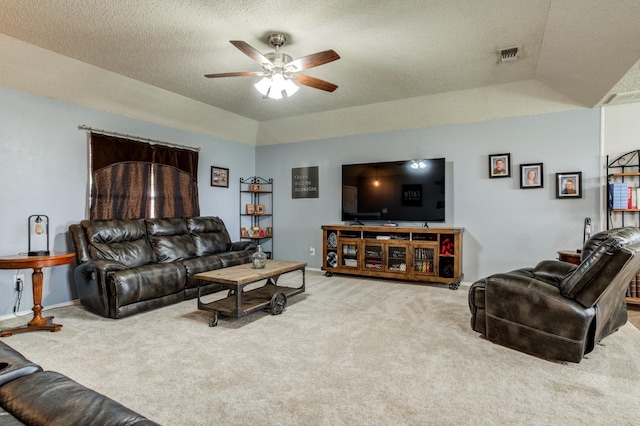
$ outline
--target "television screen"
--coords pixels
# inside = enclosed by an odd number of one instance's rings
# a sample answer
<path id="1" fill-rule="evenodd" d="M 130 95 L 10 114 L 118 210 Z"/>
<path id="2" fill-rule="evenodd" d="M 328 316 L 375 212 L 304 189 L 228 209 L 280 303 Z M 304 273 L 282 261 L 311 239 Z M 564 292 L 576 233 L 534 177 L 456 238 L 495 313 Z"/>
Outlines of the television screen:
<path id="1" fill-rule="evenodd" d="M 445 222 L 445 158 L 438 159 L 414 160 L 342 165 L 342 221 L 402 221 Z"/>

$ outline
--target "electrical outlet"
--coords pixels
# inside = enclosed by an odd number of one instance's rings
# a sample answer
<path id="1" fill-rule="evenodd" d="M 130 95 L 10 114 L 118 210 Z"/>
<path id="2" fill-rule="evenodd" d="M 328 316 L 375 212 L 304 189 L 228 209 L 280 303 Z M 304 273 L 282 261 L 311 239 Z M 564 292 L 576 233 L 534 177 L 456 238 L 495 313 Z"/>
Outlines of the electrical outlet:
<path id="1" fill-rule="evenodd" d="M 309 252 L 311 256 L 314 256 L 315 254 L 315 249 L 314 247 L 310 247 Z"/>
<path id="2" fill-rule="evenodd" d="M 24 274 L 19 274 L 13 276 L 14 287 L 16 291 L 20 291 L 23 289 L 24 283 Z"/>

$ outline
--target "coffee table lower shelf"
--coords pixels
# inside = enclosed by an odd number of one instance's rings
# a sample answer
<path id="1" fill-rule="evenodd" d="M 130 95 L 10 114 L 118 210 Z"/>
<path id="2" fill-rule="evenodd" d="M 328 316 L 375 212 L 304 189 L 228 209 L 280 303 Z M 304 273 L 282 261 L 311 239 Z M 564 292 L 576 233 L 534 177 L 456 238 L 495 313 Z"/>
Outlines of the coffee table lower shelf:
<path id="1" fill-rule="evenodd" d="M 229 290 L 229 294 L 226 298 L 207 303 L 203 303 L 198 294 L 198 309 L 213 312 L 214 314 L 209 324 L 212 328 L 217 325 L 219 315 L 235 318 L 241 317 L 259 310 L 269 309 L 273 315 L 281 314 L 285 309 L 287 299 L 304 291 L 302 288 L 295 288 L 278 286 L 268 283 L 261 287 L 244 292 L 244 291 L 237 292 L 233 289 Z"/>

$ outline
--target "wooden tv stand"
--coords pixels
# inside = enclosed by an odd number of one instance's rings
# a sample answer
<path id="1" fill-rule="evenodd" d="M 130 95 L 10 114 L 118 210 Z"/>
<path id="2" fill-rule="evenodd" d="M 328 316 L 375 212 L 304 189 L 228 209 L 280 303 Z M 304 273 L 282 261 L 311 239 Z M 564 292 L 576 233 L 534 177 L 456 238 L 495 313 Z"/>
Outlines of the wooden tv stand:
<path id="1" fill-rule="evenodd" d="M 408 227 L 325 225 L 323 225 L 323 269 L 328 277 L 335 273 L 396 279 L 419 282 L 448 284 L 451 289 L 457 289 L 463 278 L 462 267 L 462 235 L 464 228 L 430 228 Z"/>

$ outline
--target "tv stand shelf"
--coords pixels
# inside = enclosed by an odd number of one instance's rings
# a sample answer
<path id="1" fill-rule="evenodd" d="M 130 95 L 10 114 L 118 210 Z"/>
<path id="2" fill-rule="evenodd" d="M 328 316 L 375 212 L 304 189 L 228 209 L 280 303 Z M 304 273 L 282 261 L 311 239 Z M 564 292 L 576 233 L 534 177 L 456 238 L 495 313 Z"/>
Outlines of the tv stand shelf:
<path id="1" fill-rule="evenodd" d="M 415 282 L 448 284 L 450 289 L 457 289 L 463 278 L 462 267 L 462 235 L 464 228 L 429 228 L 407 227 L 365 226 L 323 225 L 323 269 L 328 277 L 335 273 L 396 279 Z"/>

